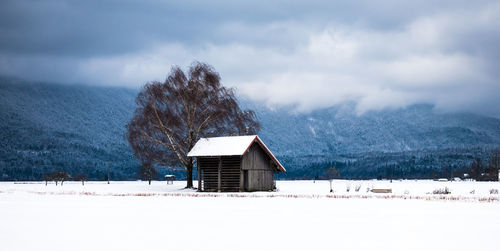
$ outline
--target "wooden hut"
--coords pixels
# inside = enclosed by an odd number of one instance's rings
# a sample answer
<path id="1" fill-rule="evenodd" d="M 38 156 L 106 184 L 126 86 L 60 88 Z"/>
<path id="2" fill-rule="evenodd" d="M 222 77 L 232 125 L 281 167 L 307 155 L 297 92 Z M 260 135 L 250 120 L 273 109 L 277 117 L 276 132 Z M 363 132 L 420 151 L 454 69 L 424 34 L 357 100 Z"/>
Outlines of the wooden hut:
<path id="1" fill-rule="evenodd" d="M 205 138 L 200 139 L 191 150 L 188 154 L 189 157 L 195 157 L 197 162 L 198 176 L 198 191 L 216 191 L 220 192 L 243 191 L 269 191 L 274 189 L 274 173 L 281 172 L 286 172 L 285 168 L 280 163 L 257 135 L 252 136 L 236 136 Z"/>

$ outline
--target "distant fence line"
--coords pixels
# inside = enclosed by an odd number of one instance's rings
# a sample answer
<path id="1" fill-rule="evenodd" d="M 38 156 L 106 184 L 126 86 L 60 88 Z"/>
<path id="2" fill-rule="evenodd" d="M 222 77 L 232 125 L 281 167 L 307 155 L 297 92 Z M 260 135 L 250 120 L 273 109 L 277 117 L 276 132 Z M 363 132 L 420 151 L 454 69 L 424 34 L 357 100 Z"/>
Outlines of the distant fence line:
<path id="1" fill-rule="evenodd" d="M 278 194 L 274 193 L 264 194 L 223 193 L 107 193 L 85 192 L 76 192 L 72 191 L 66 192 L 51 192 L 29 191 L 25 191 L 28 193 L 40 195 L 71 195 L 94 196 L 130 197 L 134 196 L 143 197 L 185 197 L 208 198 L 285 198 L 308 199 L 320 199 L 324 198 L 329 199 L 390 199 L 413 200 L 436 201 L 449 201 L 482 202 L 500 202 L 500 196 L 476 197 L 441 195 L 363 195 L 344 195 L 328 194 L 324 195 L 312 194 Z M 15 191 L 9 190 L 11 191 L 2 191 L 5 192 L 11 193 Z"/>

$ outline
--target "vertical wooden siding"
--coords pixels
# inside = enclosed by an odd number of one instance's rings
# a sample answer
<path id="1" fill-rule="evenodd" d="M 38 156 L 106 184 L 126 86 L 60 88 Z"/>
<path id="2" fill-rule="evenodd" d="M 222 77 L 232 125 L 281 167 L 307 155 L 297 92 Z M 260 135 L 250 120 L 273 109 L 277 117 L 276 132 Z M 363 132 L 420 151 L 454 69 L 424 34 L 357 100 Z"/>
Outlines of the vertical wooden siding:
<path id="1" fill-rule="evenodd" d="M 264 151 L 258 143 L 254 143 L 249 150 L 242 159 L 242 170 L 248 170 L 248 179 L 247 186 L 244 190 L 253 191 L 261 191 L 272 190 L 274 183 L 273 170 L 272 163 L 270 158 Z"/>
<path id="2" fill-rule="evenodd" d="M 240 191 L 240 174 L 241 156 L 221 156 L 222 163 L 221 176 L 221 191 Z M 203 173 L 203 191 L 218 191 L 218 175 L 219 157 L 198 157 L 198 163 L 200 166 Z"/>

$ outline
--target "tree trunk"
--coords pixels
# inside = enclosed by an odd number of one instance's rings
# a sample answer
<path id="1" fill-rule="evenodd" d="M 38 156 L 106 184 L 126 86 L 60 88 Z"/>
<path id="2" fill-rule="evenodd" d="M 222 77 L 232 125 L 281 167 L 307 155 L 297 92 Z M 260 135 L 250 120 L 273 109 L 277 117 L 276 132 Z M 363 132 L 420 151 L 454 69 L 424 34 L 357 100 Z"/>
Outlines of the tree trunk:
<path id="1" fill-rule="evenodd" d="M 150 186 L 151 184 L 151 179 L 148 180 L 149 184 Z"/>
<path id="2" fill-rule="evenodd" d="M 55 183 L 57 187 L 58 184 L 58 181 L 56 179 Z"/>
<path id="3" fill-rule="evenodd" d="M 192 188 L 193 186 L 193 169 L 192 158 L 189 158 L 189 164 L 186 168 L 186 175 L 187 183 L 186 188 Z"/>
<path id="4" fill-rule="evenodd" d="M 84 180 L 82 180 L 82 186 L 84 186 Z"/>
<path id="5" fill-rule="evenodd" d="M 48 182 L 46 179 L 46 187 Z"/>

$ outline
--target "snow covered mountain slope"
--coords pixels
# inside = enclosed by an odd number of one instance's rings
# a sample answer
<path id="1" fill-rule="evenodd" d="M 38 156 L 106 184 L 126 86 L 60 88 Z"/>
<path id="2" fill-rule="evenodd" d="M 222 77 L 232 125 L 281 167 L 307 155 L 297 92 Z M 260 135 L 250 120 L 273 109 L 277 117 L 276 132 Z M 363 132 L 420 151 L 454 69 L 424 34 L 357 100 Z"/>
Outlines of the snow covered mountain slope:
<path id="1" fill-rule="evenodd" d="M 248 104 L 247 106 L 255 110 L 263 126 L 260 136 L 270 145 L 271 150 L 277 151 L 280 155 L 337 154 L 372 152 L 397 152 L 419 150 L 434 150 L 446 148 L 494 147 L 500 146 L 500 119 L 465 113 L 438 113 L 429 105 L 416 105 L 403 109 L 384 111 L 372 111 L 358 116 L 354 110 L 354 105 L 348 105 L 317 110 L 307 114 L 294 113 L 291 109 L 285 109 L 272 110 L 265 107 Z"/>
<path id="2" fill-rule="evenodd" d="M 132 116 L 136 91 L 127 89 L 98 87 L 79 85 L 67 85 L 32 83 L 10 78 L 0 78 L 0 180 L 18 177 L 22 179 L 40 179 L 44 173 L 63 169 L 73 174 L 78 173 L 85 173 L 91 177 L 101 179 L 107 175 L 107 167 L 111 166 L 111 176 L 117 178 L 132 178 L 137 165 L 124 136 L 125 130 L 125 125 Z"/>
<path id="3" fill-rule="evenodd" d="M 31 83 L 16 79 L 0 77 L 0 179 L 39 179 L 48 171 L 64 169 L 73 174 L 81 172 L 87 173 L 94 179 L 102 179 L 106 173 L 107 165 L 111 166 L 112 177 L 119 179 L 134 179 L 137 164 L 125 139 L 125 126 L 132 115 L 135 106 L 134 101 L 138 90 L 121 88 L 37 83 Z M 438 152 L 444 149 L 461 149 L 480 148 L 489 149 L 500 146 L 500 119 L 464 113 L 436 113 L 430 105 L 416 105 L 404 109 L 369 112 L 359 116 L 354 111 L 353 105 L 347 105 L 318 110 L 308 113 L 294 113 L 292 108 L 271 109 L 247 100 L 242 100 L 242 107 L 255 110 L 263 126 L 259 135 L 280 161 L 285 158 L 285 163 L 294 163 L 291 168 L 287 167 L 289 177 L 294 177 L 294 168 L 305 167 L 319 159 L 323 161 L 333 156 L 345 154 L 366 156 L 366 153 L 386 154 L 391 157 L 396 153 L 425 150 Z M 376 158 L 369 161 L 380 161 Z"/>

